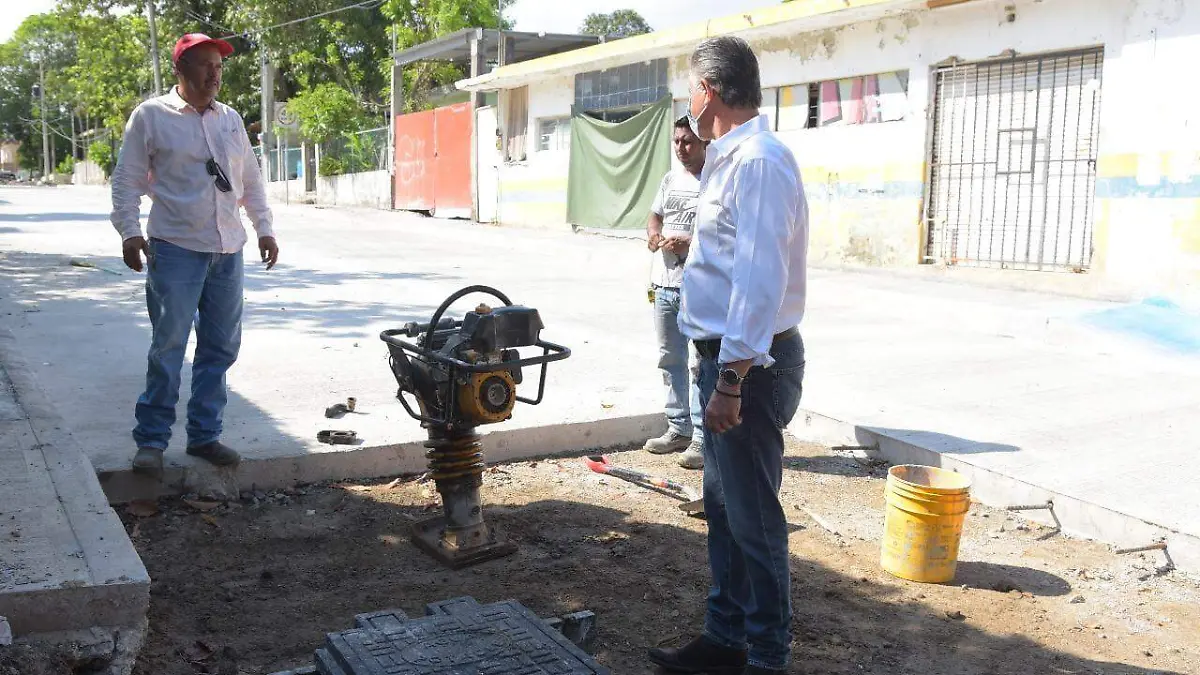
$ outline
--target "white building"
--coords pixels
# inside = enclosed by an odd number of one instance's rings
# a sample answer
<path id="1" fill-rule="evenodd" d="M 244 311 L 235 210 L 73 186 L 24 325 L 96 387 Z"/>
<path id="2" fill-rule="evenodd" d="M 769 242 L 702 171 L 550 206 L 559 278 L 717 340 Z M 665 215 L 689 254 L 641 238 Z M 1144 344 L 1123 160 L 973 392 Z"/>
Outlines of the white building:
<path id="1" fill-rule="evenodd" d="M 458 84 L 463 90 L 500 92 L 498 107 L 480 108 L 476 139 L 478 185 L 475 196 L 479 221 L 565 228 L 571 108 L 616 121 L 669 94 L 680 113 L 687 90 L 688 55 L 697 43 L 711 35 L 734 34 L 747 38 L 760 57 L 765 112 L 801 164 L 812 213 L 811 259 L 817 264 L 916 267 L 988 268 L 1003 281 L 1084 292 L 1200 294 L 1200 87 L 1195 85 L 1194 64 L 1200 63 L 1200 5 L 1193 0 L 799 0 L 761 10 L 514 64 Z M 1011 269 L 1061 273 L 1020 274 Z"/>

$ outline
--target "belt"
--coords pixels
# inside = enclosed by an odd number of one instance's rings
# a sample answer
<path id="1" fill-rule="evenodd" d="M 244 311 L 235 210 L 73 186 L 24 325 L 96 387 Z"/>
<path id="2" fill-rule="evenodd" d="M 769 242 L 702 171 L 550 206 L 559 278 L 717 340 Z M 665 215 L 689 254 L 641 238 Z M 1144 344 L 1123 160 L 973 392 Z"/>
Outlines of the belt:
<path id="1" fill-rule="evenodd" d="M 698 340 L 694 341 L 697 351 L 702 357 L 714 360 L 718 360 L 721 349 L 721 338 L 706 340 Z M 799 335 L 799 327 L 793 327 L 777 334 L 773 338 L 771 347 L 772 351 L 779 343 Z"/>

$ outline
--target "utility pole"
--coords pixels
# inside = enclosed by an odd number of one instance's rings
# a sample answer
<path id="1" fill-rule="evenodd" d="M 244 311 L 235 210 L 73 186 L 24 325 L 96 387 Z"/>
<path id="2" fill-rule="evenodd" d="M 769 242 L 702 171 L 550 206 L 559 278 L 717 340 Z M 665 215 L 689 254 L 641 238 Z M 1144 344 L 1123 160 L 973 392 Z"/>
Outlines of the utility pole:
<path id="1" fill-rule="evenodd" d="M 274 123 L 274 74 L 268 58 L 267 50 L 264 40 L 265 34 L 259 33 L 257 41 L 260 54 L 261 100 L 261 121 L 260 144 L 263 178 L 264 184 L 270 181 L 271 156 L 270 151 L 275 142 L 272 128 Z"/>
<path id="2" fill-rule="evenodd" d="M 51 169 L 51 164 L 49 130 L 45 100 L 44 63 L 44 56 L 39 62 L 39 78 L 38 95 L 40 103 L 42 130 L 43 170 L 43 180 L 47 179 L 50 175 Z"/>
<path id="3" fill-rule="evenodd" d="M 148 19 L 150 34 L 150 40 L 152 56 L 151 61 L 155 90 L 153 95 L 158 96 L 163 93 L 163 84 L 160 64 L 160 60 L 156 22 L 156 17 L 154 0 L 148 0 L 146 4 L 147 5 Z"/>

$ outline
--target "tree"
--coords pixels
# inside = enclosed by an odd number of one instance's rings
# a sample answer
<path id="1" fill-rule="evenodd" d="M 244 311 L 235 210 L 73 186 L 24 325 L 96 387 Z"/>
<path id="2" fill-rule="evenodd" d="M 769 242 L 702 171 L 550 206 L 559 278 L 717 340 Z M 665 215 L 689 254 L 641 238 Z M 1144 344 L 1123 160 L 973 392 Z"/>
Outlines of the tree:
<path id="1" fill-rule="evenodd" d="M 72 84 L 64 75 L 66 68 L 74 62 L 78 38 L 67 16 L 59 12 L 31 16 L 24 20 L 8 41 L 0 45 L 0 136 L 11 137 L 21 143 L 20 162 L 22 167 L 33 170 L 42 169 L 42 105 L 33 92 L 35 85 L 40 88 L 44 78 L 45 85 L 43 93 L 53 149 L 51 165 L 55 166 L 71 152 L 70 142 L 57 136 L 70 137 Z"/>
<path id="2" fill-rule="evenodd" d="M 400 50 L 469 26 L 498 27 L 501 23 L 500 9 L 513 0 L 466 0 L 381 0 L 382 4 L 324 0 L 59 0 L 55 12 L 30 17 L 9 42 L 0 44 L 0 134 L 22 140 L 22 155 L 40 159 L 41 138 L 37 106 L 32 106 L 31 88 L 38 77 L 37 63 L 29 54 L 44 55 L 50 116 L 63 136 L 70 136 L 72 112 L 120 134 L 133 107 L 153 93 L 146 2 L 154 2 L 157 17 L 159 57 L 166 85 L 173 83 L 170 55 L 177 36 L 195 31 L 230 40 L 237 52 L 226 61 L 220 100 L 236 108 L 250 126 L 261 120 L 260 57 L 264 52 L 277 74 L 275 100 L 287 101 L 328 84 L 337 86 L 314 95 L 310 102 L 323 105 L 356 103 L 358 116 L 345 119 L 371 126 L 381 124 L 390 104 L 392 34 Z M 404 69 L 405 108 L 419 110 L 428 89 L 453 82 L 466 74 L 462 66 L 429 61 Z M 57 147 L 69 155 L 69 143 L 59 141 Z M 351 6 L 344 10 L 313 18 L 332 9 Z"/>
<path id="3" fill-rule="evenodd" d="M 99 120 L 102 127 L 120 133 L 133 109 L 152 93 L 153 81 L 148 55 L 148 27 L 146 19 L 139 15 L 106 15 L 80 14 L 69 20 L 79 36 L 74 63 L 62 70 L 62 80 L 71 83 L 72 106 Z"/>
<path id="4" fill-rule="evenodd" d="M 111 147 L 107 142 L 101 141 L 95 141 L 89 147 L 87 153 L 89 160 L 97 164 L 103 171 L 106 177 L 110 176 L 115 166 L 116 159 L 114 155 Z"/>
<path id="5" fill-rule="evenodd" d="M 652 29 L 645 20 L 636 10 L 628 9 L 621 9 L 608 14 L 596 13 L 589 14 L 585 19 L 579 30 L 582 34 L 596 35 L 612 39 L 618 39 L 652 32 Z"/>
<path id="6" fill-rule="evenodd" d="M 501 28 L 512 28 L 501 21 L 501 10 L 515 0 L 398 0 L 385 0 L 380 11 L 396 26 L 396 44 L 399 51 L 468 27 Z M 403 95 L 404 111 L 409 112 L 423 109 L 429 90 L 438 86 L 451 84 L 467 74 L 465 68 L 442 62 L 423 61 L 411 64 L 404 69 Z M 380 66 L 383 72 L 390 73 L 390 59 Z"/>
<path id="7" fill-rule="evenodd" d="M 365 116 L 362 106 L 354 95 L 339 84 L 324 83 L 292 97 L 288 103 L 288 108 L 296 117 L 301 135 L 310 141 L 323 142 L 336 136 L 362 129 Z"/>
<path id="8" fill-rule="evenodd" d="M 352 94 L 362 106 L 383 113 L 388 80 L 378 65 L 388 58 L 390 46 L 387 23 L 383 21 L 378 8 L 368 5 L 282 26 L 277 25 L 302 19 L 331 10 L 329 0 L 246 0 L 230 6 L 220 21 L 233 32 L 242 33 L 260 42 L 253 47 L 266 49 L 271 64 L 278 70 L 276 99 L 285 101 L 304 91 L 310 90 L 323 83 L 334 83 Z M 277 26 L 257 36 L 255 29 Z M 253 66 L 258 74 L 257 60 Z"/>

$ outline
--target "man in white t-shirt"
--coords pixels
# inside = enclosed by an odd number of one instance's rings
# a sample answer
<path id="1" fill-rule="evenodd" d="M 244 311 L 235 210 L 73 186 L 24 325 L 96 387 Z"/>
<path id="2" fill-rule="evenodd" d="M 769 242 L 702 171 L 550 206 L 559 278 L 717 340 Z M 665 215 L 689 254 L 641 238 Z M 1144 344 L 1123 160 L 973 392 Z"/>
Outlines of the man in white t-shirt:
<path id="1" fill-rule="evenodd" d="M 678 316 L 681 308 L 680 289 L 696 216 L 696 203 L 699 190 L 699 177 L 704 165 L 706 145 L 692 131 L 685 116 L 675 122 L 673 134 L 673 148 L 682 167 L 674 169 L 665 176 L 653 204 L 647 227 L 649 249 L 653 254 L 651 281 L 655 309 L 654 316 L 660 351 L 659 366 L 668 390 L 665 411 L 668 421 L 668 430 L 663 436 L 647 440 L 645 450 L 657 454 L 684 451 L 678 463 L 685 468 L 698 469 L 703 468 L 703 413 L 689 353 L 689 341 L 678 329 Z"/>

